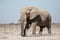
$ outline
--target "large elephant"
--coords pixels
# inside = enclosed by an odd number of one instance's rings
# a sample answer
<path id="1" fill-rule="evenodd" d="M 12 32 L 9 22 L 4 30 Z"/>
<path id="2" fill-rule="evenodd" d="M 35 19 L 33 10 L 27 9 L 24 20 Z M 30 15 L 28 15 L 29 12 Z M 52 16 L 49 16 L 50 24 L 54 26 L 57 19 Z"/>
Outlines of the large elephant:
<path id="1" fill-rule="evenodd" d="M 51 34 L 51 17 L 50 14 L 46 11 L 42 9 L 39 9 L 35 7 L 25 7 L 25 8 L 23 8 L 23 10 L 21 11 L 21 34 L 22 36 L 25 36 L 25 30 L 28 29 L 30 26 L 28 26 L 32 24 L 33 25 L 33 34 L 35 34 L 35 31 L 36 31 L 36 26 L 39 26 L 40 28 L 39 34 L 41 34 L 42 35 L 42 31 L 44 27 L 47 27 L 48 31 L 49 34 Z M 24 29 L 24 23 L 26 21 L 27 24 L 26 25 Z M 27 15 L 27 14 L 29 14 Z M 29 19 L 27 20 L 27 19 Z M 28 21 L 28 20 L 30 20 Z M 34 20 L 35 20 L 35 21 Z M 29 22 L 30 21 L 30 22 Z"/>

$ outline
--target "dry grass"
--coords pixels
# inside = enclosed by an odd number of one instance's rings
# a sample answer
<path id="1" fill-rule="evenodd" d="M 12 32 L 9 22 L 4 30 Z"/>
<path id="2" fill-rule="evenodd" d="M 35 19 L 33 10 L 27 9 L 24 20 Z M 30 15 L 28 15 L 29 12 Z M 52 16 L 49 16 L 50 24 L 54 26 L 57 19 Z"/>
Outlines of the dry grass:
<path id="1" fill-rule="evenodd" d="M 40 36 L 34 37 L 21 37 L 20 32 L 21 32 L 20 27 L 20 25 L 16 25 L 12 24 L 8 25 L 10 24 L 0 24 L 0 40 L 60 40 L 60 25 L 58 24 L 53 24 L 52 26 L 52 30 L 51 28 L 52 32 L 52 35 L 50 37 L 47 32 L 48 32 L 46 28 L 44 28 L 43 33 L 43 35 L 39 37 Z M 27 36 L 32 36 L 31 33 L 32 33 L 31 30 L 32 32 L 31 27 L 28 32 L 27 30 Z M 39 28 L 37 27 L 36 35 L 38 32 Z"/>

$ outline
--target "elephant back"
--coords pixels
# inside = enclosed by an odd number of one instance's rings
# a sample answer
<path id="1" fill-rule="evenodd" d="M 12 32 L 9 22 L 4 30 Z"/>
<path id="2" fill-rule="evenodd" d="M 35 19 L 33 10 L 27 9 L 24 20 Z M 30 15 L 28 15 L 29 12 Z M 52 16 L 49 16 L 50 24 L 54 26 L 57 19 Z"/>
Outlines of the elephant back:
<path id="1" fill-rule="evenodd" d="M 41 9 L 39 9 L 39 13 L 41 17 L 42 22 L 43 22 L 48 18 L 46 17 L 50 16 L 49 12 L 45 10 Z"/>
<path id="2" fill-rule="evenodd" d="M 39 9 L 34 7 L 31 11 L 30 15 L 30 19 L 32 19 L 38 15 L 40 15 L 42 22 L 44 22 L 48 16 L 49 14 L 46 10 L 42 9 Z"/>

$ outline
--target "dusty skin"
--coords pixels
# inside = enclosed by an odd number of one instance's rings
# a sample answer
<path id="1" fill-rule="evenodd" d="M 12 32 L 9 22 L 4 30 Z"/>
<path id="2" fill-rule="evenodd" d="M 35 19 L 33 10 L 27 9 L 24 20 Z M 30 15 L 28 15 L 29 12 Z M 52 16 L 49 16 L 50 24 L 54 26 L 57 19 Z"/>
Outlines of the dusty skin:
<path id="1" fill-rule="evenodd" d="M 36 28 L 36 35 L 34 36 L 32 36 L 32 28 L 30 28 L 27 32 L 29 33 L 25 34 L 29 37 L 21 37 L 21 33 L 20 24 L 0 24 L 0 40 L 60 40 L 60 24 L 52 24 L 51 28 L 52 34 L 53 35 L 49 36 L 46 28 L 44 28 L 42 35 L 43 36 L 39 36 L 37 35 L 39 30 L 39 27 Z"/>

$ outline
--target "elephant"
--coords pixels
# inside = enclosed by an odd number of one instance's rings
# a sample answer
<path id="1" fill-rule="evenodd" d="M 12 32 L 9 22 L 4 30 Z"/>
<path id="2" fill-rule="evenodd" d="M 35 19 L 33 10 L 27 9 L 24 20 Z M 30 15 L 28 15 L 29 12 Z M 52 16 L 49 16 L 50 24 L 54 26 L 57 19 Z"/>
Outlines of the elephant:
<path id="1" fill-rule="evenodd" d="M 35 7 L 25 7 L 25 8 L 23 8 L 23 10 L 21 11 L 21 34 L 22 36 L 25 36 L 25 33 L 26 33 L 26 29 L 29 29 L 31 25 L 32 26 L 33 25 L 33 33 L 32 33 L 34 35 L 36 30 L 36 26 L 39 26 L 40 27 L 40 30 L 39 33 L 40 35 L 42 35 L 43 28 L 47 27 L 48 31 L 49 34 L 51 35 L 51 15 L 49 14 L 50 13 L 42 9 L 39 9 Z M 26 21 L 26 25 L 24 26 L 24 22 Z M 25 28 L 24 28 L 25 27 Z"/>

